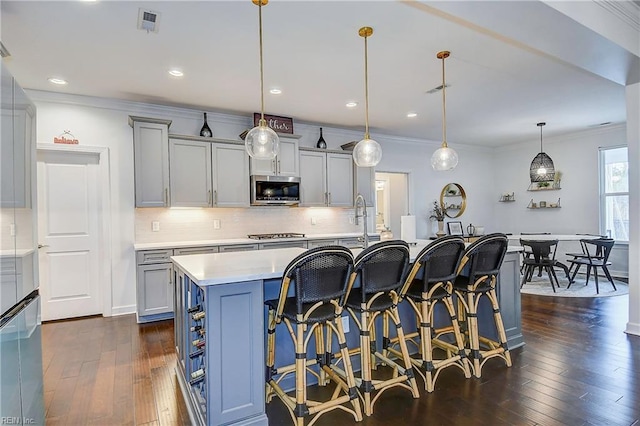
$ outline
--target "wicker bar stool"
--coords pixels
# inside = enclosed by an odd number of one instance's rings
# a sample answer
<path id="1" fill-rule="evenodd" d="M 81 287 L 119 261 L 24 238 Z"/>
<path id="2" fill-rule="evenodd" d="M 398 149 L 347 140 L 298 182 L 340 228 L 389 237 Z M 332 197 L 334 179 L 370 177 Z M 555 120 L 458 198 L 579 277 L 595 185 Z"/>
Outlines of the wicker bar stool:
<path id="1" fill-rule="evenodd" d="M 423 249 L 417 256 L 400 292 L 401 298 L 409 303 L 416 315 L 419 331 L 405 335 L 420 349 L 421 359 L 411 359 L 425 383 L 425 390 L 432 392 L 441 369 L 451 366 L 459 367 L 467 378 L 471 377 L 470 368 L 458 322 L 453 297 L 453 282 L 457 275 L 457 271 L 465 249 L 464 238 L 457 236 L 446 236 L 436 240 Z M 434 326 L 434 310 L 439 303 L 445 307 L 451 324 L 437 329 Z M 396 348 L 397 338 L 390 341 L 392 345 L 385 349 L 396 355 L 401 355 Z M 439 348 L 445 355 L 434 360 L 434 348 Z M 389 342 L 387 337 L 384 342 Z M 419 339 L 419 345 L 415 339 Z"/>
<path id="2" fill-rule="evenodd" d="M 397 307 L 399 300 L 399 290 L 403 283 L 409 264 L 409 248 L 406 242 L 399 240 L 391 240 L 375 244 L 362 251 L 355 259 L 355 266 L 350 281 L 346 305 L 347 309 L 360 331 L 360 347 L 350 354 L 360 353 L 361 373 L 356 379 L 364 404 L 364 411 L 367 416 L 373 414 L 373 406 L 384 391 L 392 387 L 399 386 L 410 390 L 414 398 L 418 398 L 419 394 Z M 396 327 L 402 365 L 381 353 L 377 348 L 375 342 L 375 319 L 381 315 L 386 316 L 392 320 Z M 372 369 L 375 369 L 378 360 L 393 369 L 391 378 L 376 380 L 372 379 Z M 352 287 L 359 277 L 360 287 Z"/>
<path id="3" fill-rule="evenodd" d="M 509 368 L 512 364 L 510 353 L 508 348 L 506 335 L 499 307 L 496 291 L 497 278 L 507 249 L 508 241 L 506 235 L 496 233 L 483 236 L 467 247 L 460 265 L 458 276 L 454 283 L 454 290 L 458 300 L 460 322 L 466 326 L 466 333 L 468 333 L 468 348 L 474 375 L 479 378 L 481 377 L 481 368 L 487 360 L 493 357 L 501 357 Z M 497 331 L 498 341 L 480 335 L 477 318 L 478 306 L 482 296 L 486 296 L 489 300 L 493 309 L 493 319 Z"/>
<path id="4" fill-rule="evenodd" d="M 309 425 L 313 424 L 321 415 L 334 409 L 340 409 L 351 413 L 357 422 L 362 420 L 362 413 L 341 319 L 347 286 L 353 271 L 353 255 L 349 249 L 339 246 L 326 246 L 308 250 L 291 261 L 284 273 L 279 298 L 265 302 L 268 307 L 268 323 L 266 373 L 266 399 L 269 403 L 275 393 L 287 408 L 296 426 L 304 425 L 305 418 L 311 417 Z M 275 339 L 276 325 L 283 322 L 295 348 L 295 364 L 275 368 Z M 316 376 L 320 385 L 325 385 L 331 380 L 336 386 L 331 397 L 324 401 L 310 400 L 307 395 L 307 372 Z M 279 384 L 290 373 L 295 374 L 295 395 L 288 395 Z M 341 355 L 342 368 L 337 368 L 330 350 L 333 334 L 336 335 Z M 308 359 L 307 350 L 313 336 L 316 348 L 315 359 Z M 292 280 L 295 294 L 287 298 Z"/>

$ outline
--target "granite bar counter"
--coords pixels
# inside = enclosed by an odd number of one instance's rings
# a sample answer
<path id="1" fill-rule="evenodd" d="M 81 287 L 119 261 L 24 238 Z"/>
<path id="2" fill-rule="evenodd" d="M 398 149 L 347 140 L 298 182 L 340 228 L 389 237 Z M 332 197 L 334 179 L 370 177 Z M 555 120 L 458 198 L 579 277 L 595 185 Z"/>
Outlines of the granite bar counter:
<path id="1" fill-rule="evenodd" d="M 277 298 L 283 272 L 291 260 L 306 249 L 299 248 L 284 248 L 251 252 L 213 253 L 176 256 L 171 257 L 175 272 L 174 304 L 175 316 L 175 339 L 178 358 L 178 379 L 194 424 L 207 425 L 268 425 L 265 408 L 265 316 L 264 299 Z M 519 261 L 520 247 L 509 247 L 499 276 L 498 295 L 510 350 L 523 344 L 520 322 Z M 352 322 L 347 338 L 348 346 L 358 346 L 358 337 Z M 425 240 L 411 247 L 411 260 L 430 242 Z M 488 304 L 479 316 L 480 323 L 492 321 Z M 403 323 L 412 323 L 408 308 L 403 316 Z M 283 357 L 275 360 L 278 365 L 290 361 Z M 362 249 L 353 249 L 355 256 Z"/>

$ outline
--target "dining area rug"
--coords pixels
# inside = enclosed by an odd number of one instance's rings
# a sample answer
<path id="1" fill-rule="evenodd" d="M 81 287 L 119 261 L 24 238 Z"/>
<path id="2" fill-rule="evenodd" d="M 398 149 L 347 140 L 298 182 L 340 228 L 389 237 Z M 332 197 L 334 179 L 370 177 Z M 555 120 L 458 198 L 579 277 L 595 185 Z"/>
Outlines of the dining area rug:
<path id="1" fill-rule="evenodd" d="M 614 282 L 618 291 L 614 290 L 611 284 L 606 277 L 599 277 L 599 294 L 596 294 L 595 282 L 592 275 L 587 285 L 585 281 L 586 276 L 577 275 L 571 287 L 567 289 L 568 281 L 564 273 L 557 272 L 559 284 L 559 289 L 556 285 L 556 291 L 554 294 L 548 276 L 543 272 L 541 277 L 534 274 L 531 282 L 526 282 L 521 289 L 521 293 L 547 296 L 564 297 L 605 297 L 625 295 L 628 294 L 628 284 L 614 278 Z"/>

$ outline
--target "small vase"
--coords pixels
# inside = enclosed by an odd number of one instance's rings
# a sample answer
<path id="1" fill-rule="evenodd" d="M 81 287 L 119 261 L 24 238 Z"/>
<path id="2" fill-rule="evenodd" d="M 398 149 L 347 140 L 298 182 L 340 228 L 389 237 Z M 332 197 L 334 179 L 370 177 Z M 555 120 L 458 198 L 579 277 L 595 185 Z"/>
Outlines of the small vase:
<path id="1" fill-rule="evenodd" d="M 438 221 L 438 230 L 436 234 L 437 237 L 441 237 L 445 235 L 446 235 L 444 231 L 444 221 Z"/>
<path id="2" fill-rule="evenodd" d="M 326 149 L 327 147 L 326 141 L 324 140 L 323 135 L 322 128 L 320 128 L 320 135 L 316 145 L 317 148 L 322 149 Z"/>
<path id="3" fill-rule="evenodd" d="M 207 114 L 205 111 L 204 116 L 204 123 L 200 131 L 200 136 L 207 137 L 212 137 L 213 135 L 212 131 L 208 125 L 207 120 Z"/>

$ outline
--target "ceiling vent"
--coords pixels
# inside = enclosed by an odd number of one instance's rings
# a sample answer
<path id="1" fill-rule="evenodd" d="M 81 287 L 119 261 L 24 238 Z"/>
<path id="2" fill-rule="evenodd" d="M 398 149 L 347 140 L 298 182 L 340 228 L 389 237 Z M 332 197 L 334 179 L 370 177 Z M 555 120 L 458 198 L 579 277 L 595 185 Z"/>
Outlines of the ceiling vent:
<path id="1" fill-rule="evenodd" d="M 159 28 L 160 13 L 151 10 L 140 8 L 139 11 L 137 29 L 148 31 L 146 33 L 153 32 L 157 33 Z"/>
<path id="2" fill-rule="evenodd" d="M 440 85 L 427 91 L 426 92 L 427 94 L 431 94 L 436 93 L 442 90 L 444 86 Z M 448 88 L 452 86 L 450 84 L 446 84 L 445 87 Z"/>
<path id="3" fill-rule="evenodd" d="M 0 56 L 3 58 L 11 56 L 9 52 L 6 48 L 2 42 L 0 42 Z"/>

